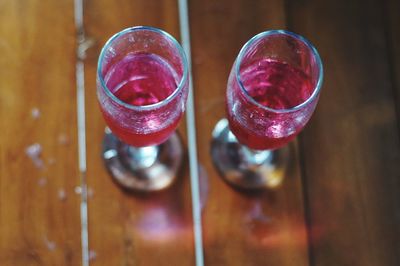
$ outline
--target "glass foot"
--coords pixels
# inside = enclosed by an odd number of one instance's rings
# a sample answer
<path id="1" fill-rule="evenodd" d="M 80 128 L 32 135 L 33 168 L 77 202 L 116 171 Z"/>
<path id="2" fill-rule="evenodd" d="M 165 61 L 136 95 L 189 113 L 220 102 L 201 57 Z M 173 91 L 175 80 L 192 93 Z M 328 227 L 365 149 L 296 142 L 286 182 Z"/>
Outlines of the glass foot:
<path id="1" fill-rule="evenodd" d="M 275 188 L 281 184 L 285 176 L 288 169 L 291 155 L 291 150 L 289 145 L 276 150 L 270 150 L 258 151 L 250 149 L 239 143 L 234 135 L 229 129 L 228 123 L 227 119 L 222 119 L 216 125 L 213 132 L 213 137 L 211 145 L 211 154 L 213 162 L 215 166 L 225 181 L 238 188 L 247 189 Z"/>
<path id="2" fill-rule="evenodd" d="M 112 134 L 110 130 L 106 128 L 103 144 L 103 157 L 106 167 L 116 182 L 121 186 L 126 189 L 141 191 L 157 191 L 166 188 L 173 183 L 177 175 L 181 165 L 183 153 L 182 145 L 177 133 L 175 131 L 168 140 L 160 145 L 136 148 L 122 142 Z"/>

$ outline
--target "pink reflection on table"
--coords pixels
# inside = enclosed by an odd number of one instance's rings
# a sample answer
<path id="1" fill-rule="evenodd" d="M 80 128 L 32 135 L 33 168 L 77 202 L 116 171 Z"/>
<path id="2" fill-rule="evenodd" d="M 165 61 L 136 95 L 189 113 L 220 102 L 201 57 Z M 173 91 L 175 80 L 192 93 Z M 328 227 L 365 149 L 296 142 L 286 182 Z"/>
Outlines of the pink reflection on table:
<path id="1" fill-rule="evenodd" d="M 190 244 L 193 244 L 193 227 L 191 207 L 191 202 L 184 199 L 184 193 L 189 193 L 189 191 L 184 192 L 180 191 L 182 184 L 180 182 L 169 189 L 155 195 L 139 195 L 136 199 L 140 201 L 140 209 L 130 211 L 129 217 L 126 224 L 126 228 L 128 232 L 146 242 L 154 244 L 162 244 L 175 243 L 178 241 L 183 240 Z M 200 193 L 200 203 L 202 210 L 206 203 L 208 195 L 208 179 L 204 168 L 200 165 L 199 175 Z"/>
<path id="2" fill-rule="evenodd" d="M 278 214 L 273 209 L 273 205 L 269 207 L 267 203 L 262 203 L 261 199 L 258 199 L 251 203 L 249 208 L 243 216 L 243 226 L 245 238 L 248 242 L 256 247 L 280 248 L 287 246 L 295 246 L 303 248 L 307 248 L 309 240 L 308 239 L 308 233 L 305 225 L 305 221 L 293 216 L 284 217 Z M 313 242 L 317 244 L 325 230 L 321 227 L 313 226 L 311 230 Z"/>

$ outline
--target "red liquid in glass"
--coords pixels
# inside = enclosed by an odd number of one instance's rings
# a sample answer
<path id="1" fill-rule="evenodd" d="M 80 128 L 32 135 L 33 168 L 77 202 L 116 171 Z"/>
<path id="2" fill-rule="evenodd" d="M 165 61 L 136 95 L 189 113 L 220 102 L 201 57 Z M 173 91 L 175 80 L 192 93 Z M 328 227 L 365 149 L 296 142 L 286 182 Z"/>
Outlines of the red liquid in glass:
<path id="1" fill-rule="evenodd" d="M 105 76 L 105 82 L 110 91 L 120 100 L 130 105 L 139 106 L 143 106 L 155 104 L 165 99 L 173 93 L 177 87 L 177 75 L 173 70 L 163 59 L 156 55 L 152 54 L 132 54 L 127 56 L 110 68 Z M 111 117 L 101 106 L 103 114 L 107 124 L 113 133 L 126 143 L 136 147 L 140 147 L 159 144 L 165 141 L 176 128 L 181 117 L 181 110 L 177 110 L 180 114 L 176 116 L 174 120 L 165 127 L 157 127 L 163 123 L 155 108 L 154 112 L 147 113 L 144 119 L 143 128 L 152 128 L 151 132 L 143 132 L 139 130 L 124 126 L 115 117 Z M 130 112 L 125 108 L 121 108 L 121 112 Z"/>
<path id="2" fill-rule="evenodd" d="M 286 63 L 269 59 L 264 59 L 253 64 L 241 70 L 241 80 L 248 94 L 257 102 L 262 105 L 276 110 L 283 109 L 290 109 L 304 102 L 311 96 L 314 87 L 310 77 L 299 69 L 297 69 Z M 260 121 L 255 121 L 250 118 L 246 123 L 240 123 L 237 119 L 232 108 L 228 108 L 228 117 L 230 129 L 241 143 L 255 150 L 275 149 L 284 145 L 294 138 L 298 134 L 302 127 L 298 127 L 294 130 L 289 129 L 291 122 L 294 119 L 293 114 L 278 114 L 263 110 L 261 112 L 266 113 L 268 122 L 261 124 L 262 130 L 252 131 L 249 129 L 260 127 Z M 246 107 L 250 113 L 255 112 L 259 112 L 262 108 L 250 103 L 245 103 Z M 233 89 L 239 89 L 238 87 Z"/>

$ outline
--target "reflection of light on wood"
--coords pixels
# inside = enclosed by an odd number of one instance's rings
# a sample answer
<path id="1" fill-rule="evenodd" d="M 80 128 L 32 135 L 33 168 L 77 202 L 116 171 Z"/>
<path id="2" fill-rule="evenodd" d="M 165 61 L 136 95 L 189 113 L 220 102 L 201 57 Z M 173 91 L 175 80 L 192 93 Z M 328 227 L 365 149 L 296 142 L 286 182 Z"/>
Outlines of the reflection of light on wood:
<path id="1" fill-rule="evenodd" d="M 256 202 L 252 208 L 244 218 L 244 228 L 246 237 L 249 243 L 255 246 L 258 246 L 272 248 L 280 248 L 290 246 L 295 246 L 305 248 L 308 246 L 308 238 L 306 228 L 302 222 L 302 221 L 297 222 L 295 221 L 279 219 L 272 217 L 263 212 L 262 206 L 260 202 Z M 311 227 L 312 240 L 316 245 L 323 233 L 323 228 Z"/>
<path id="2" fill-rule="evenodd" d="M 138 217 L 131 217 L 131 218 L 127 226 L 129 227 L 128 230 L 139 236 L 143 240 L 155 243 L 167 243 L 182 236 L 187 237 L 191 237 L 192 229 L 176 216 L 170 214 L 166 209 L 160 207 L 158 208 L 154 208 L 147 210 L 142 214 Z"/>
<path id="3" fill-rule="evenodd" d="M 249 233 L 249 237 L 248 239 L 250 243 L 268 247 L 272 248 L 276 248 L 284 246 L 293 245 L 297 246 L 306 247 L 308 243 L 306 231 L 304 225 L 289 225 L 288 227 L 280 228 L 275 224 L 278 221 L 270 222 L 266 222 L 262 220 L 253 220 L 247 223 L 247 230 Z"/>
<path id="4" fill-rule="evenodd" d="M 262 223 L 258 222 L 254 222 L 249 225 L 250 237 L 249 239 L 252 244 L 256 244 L 272 248 L 275 248 L 287 246 L 291 246 L 308 247 L 308 239 L 306 230 L 303 225 L 290 225 L 285 228 L 276 230 L 275 226 L 268 226 Z M 313 244 L 317 244 L 321 238 L 323 231 L 316 228 L 311 229 L 312 233 L 312 238 Z"/>
<path id="5" fill-rule="evenodd" d="M 97 252 L 93 250 L 89 250 L 89 261 L 94 260 L 97 258 Z"/>

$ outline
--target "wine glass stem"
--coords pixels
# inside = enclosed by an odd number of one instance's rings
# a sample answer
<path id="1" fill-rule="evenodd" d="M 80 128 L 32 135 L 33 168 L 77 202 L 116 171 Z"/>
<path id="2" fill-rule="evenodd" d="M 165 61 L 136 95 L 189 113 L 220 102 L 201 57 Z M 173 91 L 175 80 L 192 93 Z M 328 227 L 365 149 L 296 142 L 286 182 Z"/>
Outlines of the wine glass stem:
<path id="1" fill-rule="evenodd" d="M 273 154 L 271 150 L 256 150 L 249 148 L 246 146 L 239 143 L 240 147 L 241 156 L 242 162 L 246 163 L 248 165 L 259 165 L 267 163 L 271 163 L 273 156 Z"/>
<path id="2" fill-rule="evenodd" d="M 142 147 L 136 147 L 128 145 L 126 145 L 126 153 L 129 158 L 130 158 L 129 163 L 132 169 L 142 169 L 147 168 L 154 164 L 157 159 L 159 147 L 158 145 Z"/>
<path id="3" fill-rule="evenodd" d="M 130 189 L 140 191 L 154 191 L 163 189 L 171 185 L 177 176 L 181 165 L 183 152 L 182 145 L 177 133 L 173 133 L 165 142 L 158 145 L 143 147 L 133 147 L 121 141 L 108 130 L 106 133 L 103 144 L 103 157 L 106 167 L 110 172 L 116 182 L 126 189 Z"/>
<path id="4" fill-rule="evenodd" d="M 262 187 L 275 188 L 281 184 L 288 169 L 291 153 L 288 145 L 279 149 L 271 150 L 255 150 L 241 144 L 230 130 L 226 119 L 222 119 L 217 124 L 213 132 L 213 140 L 211 144 L 211 153 L 214 164 L 226 181 L 232 185 L 242 188 L 264 188 Z"/>

